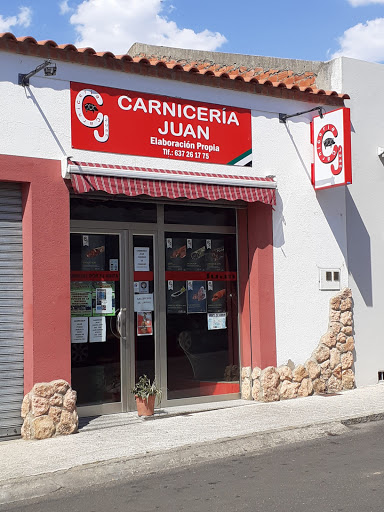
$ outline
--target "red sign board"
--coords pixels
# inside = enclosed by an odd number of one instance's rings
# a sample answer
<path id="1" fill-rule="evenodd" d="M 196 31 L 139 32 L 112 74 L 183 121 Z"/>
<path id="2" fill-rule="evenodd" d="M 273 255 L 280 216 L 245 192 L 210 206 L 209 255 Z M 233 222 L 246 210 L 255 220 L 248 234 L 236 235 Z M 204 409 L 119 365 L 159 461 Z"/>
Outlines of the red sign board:
<path id="1" fill-rule="evenodd" d="M 71 82 L 71 113 L 72 147 L 77 149 L 153 157 L 221 164 L 238 165 L 246 165 L 252 161 L 251 117 L 250 110 L 138 92 Z"/>
<path id="2" fill-rule="evenodd" d="M 350 112 L 349 108 L 341 108 L 324 114 L 322 118 L 316 115 L 311 124 L 311 142 L 314 147 L 314 162 L 312 165 L 312 184 L 316 190 L 349 184 L 352 182 L 351 149 L 351 135 Z"/>

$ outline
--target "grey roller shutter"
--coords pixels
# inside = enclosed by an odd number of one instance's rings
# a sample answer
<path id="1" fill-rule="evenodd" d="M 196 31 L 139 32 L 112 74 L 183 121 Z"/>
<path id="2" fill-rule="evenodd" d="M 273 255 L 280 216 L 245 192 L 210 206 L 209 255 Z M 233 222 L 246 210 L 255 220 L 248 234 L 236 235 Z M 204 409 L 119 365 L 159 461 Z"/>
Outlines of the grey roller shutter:
<path id="1" fill-rule="evenodd" d="M 23 343 L 23 289 L 22 248 L 22 213 L 21 190 L 20 185 L 0 182 L 0 439 L 20 433 L 20 429 L 22 422 L 20 415 L 20 410 L 23 397 L 23 360 L 24 356 Z"/>

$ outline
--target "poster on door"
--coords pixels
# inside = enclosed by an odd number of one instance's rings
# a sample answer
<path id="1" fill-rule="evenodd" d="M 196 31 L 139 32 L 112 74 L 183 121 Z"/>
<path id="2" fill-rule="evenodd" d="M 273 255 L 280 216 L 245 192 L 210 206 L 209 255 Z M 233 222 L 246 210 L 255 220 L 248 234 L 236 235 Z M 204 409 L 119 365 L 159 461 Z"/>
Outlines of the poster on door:
<path id="1" fill-rule="evenodd" d="M 137 336 L 148 336 L 153 334 L 152 312 L 148 311 L 150 312 L 137 312 Z"/>
<path id="2" fill-rule="evenodd" d="M 134 270 L 137 271 L 143 271 L 145 272 L 150 270 L 150 252 L 149 247 L 135 247 L 134 250 Z"/>
<path id="3" fill-rule="evenodd" d="M 94 271 L 101 270 L 105 270 L 105 235 L 97 235 L 83 234 L 81 238 L 82 241 L 81 246 L 81 270 L 89 270 Z"/>
<path id="4" fill-rule="evenodd" d="M 109 282 L 102 281 L 93 283 L 92 298 L 92 310 L 93 316 L 115 316 L 115 282 Z"/>
<path id="5" fill-rule="evenodd" d="M 88 282 L 71 282 L 71 317 L 87 317 L 92 316 L 92 292 L 93 288 L 92 283 Z"/>
<path id="6" fill-rule="evenodd" d="M 207 322 L 208 330 L 217 330 L 226 329 L 226 313 L 208 313 L 207 316 Z"/>
<path id="7" fill-rule="evenodd" d="M 187 281 L 187 313 L 207 313 L 206 281 Z"/>
<path id="8" fill-rule="evenodd" d="M 177 281 L 169 280 L 166 281 L 167 291 L 167 313 L 174 314 L 183 314 L 187 313 L 187 304 L 186 281 Z"/>
<path id="9" fill-rule="evenodd" d="M 186 270 L 191 271 L 206 271 L 205 265 L 206 243 L 206 239 L 191 239 L 187 239 L 186 265 Z"/>
<path id="10" fill-rule="evenodd" d="M 77 344 L 80 343 L 88 343 L 88 317 L 72 317 L 71 320 L 71 343 Z"/>
<path id="11" fill-rule="evenodd" d="M 226 283 L 222 281 L 207 281 L 207 309 L 208 313 L 221 313 L 226 311 Z"/>
<path id="12" fill-rule="evenodd" d="M 225 254 L 224 239 L 206 239 L 206 247 L 207 247 L 205 259 L 206 263 L 206 271 L 225 271 Z"/>
<path id="13" fill-rule="evenodd" d="M 185 271 L 186 253 L 186 238 L 166 238 L 166 271 Z"/>

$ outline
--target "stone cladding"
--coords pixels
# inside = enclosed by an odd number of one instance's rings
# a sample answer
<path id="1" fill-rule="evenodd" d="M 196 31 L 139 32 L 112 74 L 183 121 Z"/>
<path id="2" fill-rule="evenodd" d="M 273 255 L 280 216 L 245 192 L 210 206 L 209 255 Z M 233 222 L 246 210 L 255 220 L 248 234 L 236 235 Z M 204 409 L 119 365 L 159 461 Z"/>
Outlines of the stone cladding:
<path id="1" fill-rule="evenodd" d="M 290 361 L 285 365 L 277 367 L 270 366 L 263 369 L 259 368 L 243 367 L 241 371 L 241 395 L 243 399 L 267 402 L 309 396 L 313 394 L 332 393 L 353 389 L 355 385 L 354 366 L 353 309 L 352 293 L 350 289 L 346 288 L 330 300 L 329 326 L 327 332 L 322 336 L 318 345 L 308 360 L 303 364 L 295 365 Z"/>
<path id="2" fill-rule="evenodd" d="M 68 382 L 60 379 L 47 383 L 36 383 L 28 394 L 24 397 L 21 410 L 21 415 L 24 420 L 21 431 L 21 435 L 23 439 L 43 439 L 61 435 L 67 435 L 77 432 L 78 428 L 78 417 L 76 407 L 77 393 L 73 391 Z"/>

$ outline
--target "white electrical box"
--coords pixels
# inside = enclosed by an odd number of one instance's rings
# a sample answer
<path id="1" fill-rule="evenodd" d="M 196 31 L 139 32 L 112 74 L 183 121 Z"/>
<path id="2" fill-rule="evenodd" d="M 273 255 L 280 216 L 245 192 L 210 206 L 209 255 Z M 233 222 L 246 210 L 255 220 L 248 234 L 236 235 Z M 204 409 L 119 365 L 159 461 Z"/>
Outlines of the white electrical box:
<path id="1" fill-rule="evenodd" d="M 320 290 L 340 290 L 340 282 L 341 274 L 340 269 L 319 269 L 319 286 Z"/>

